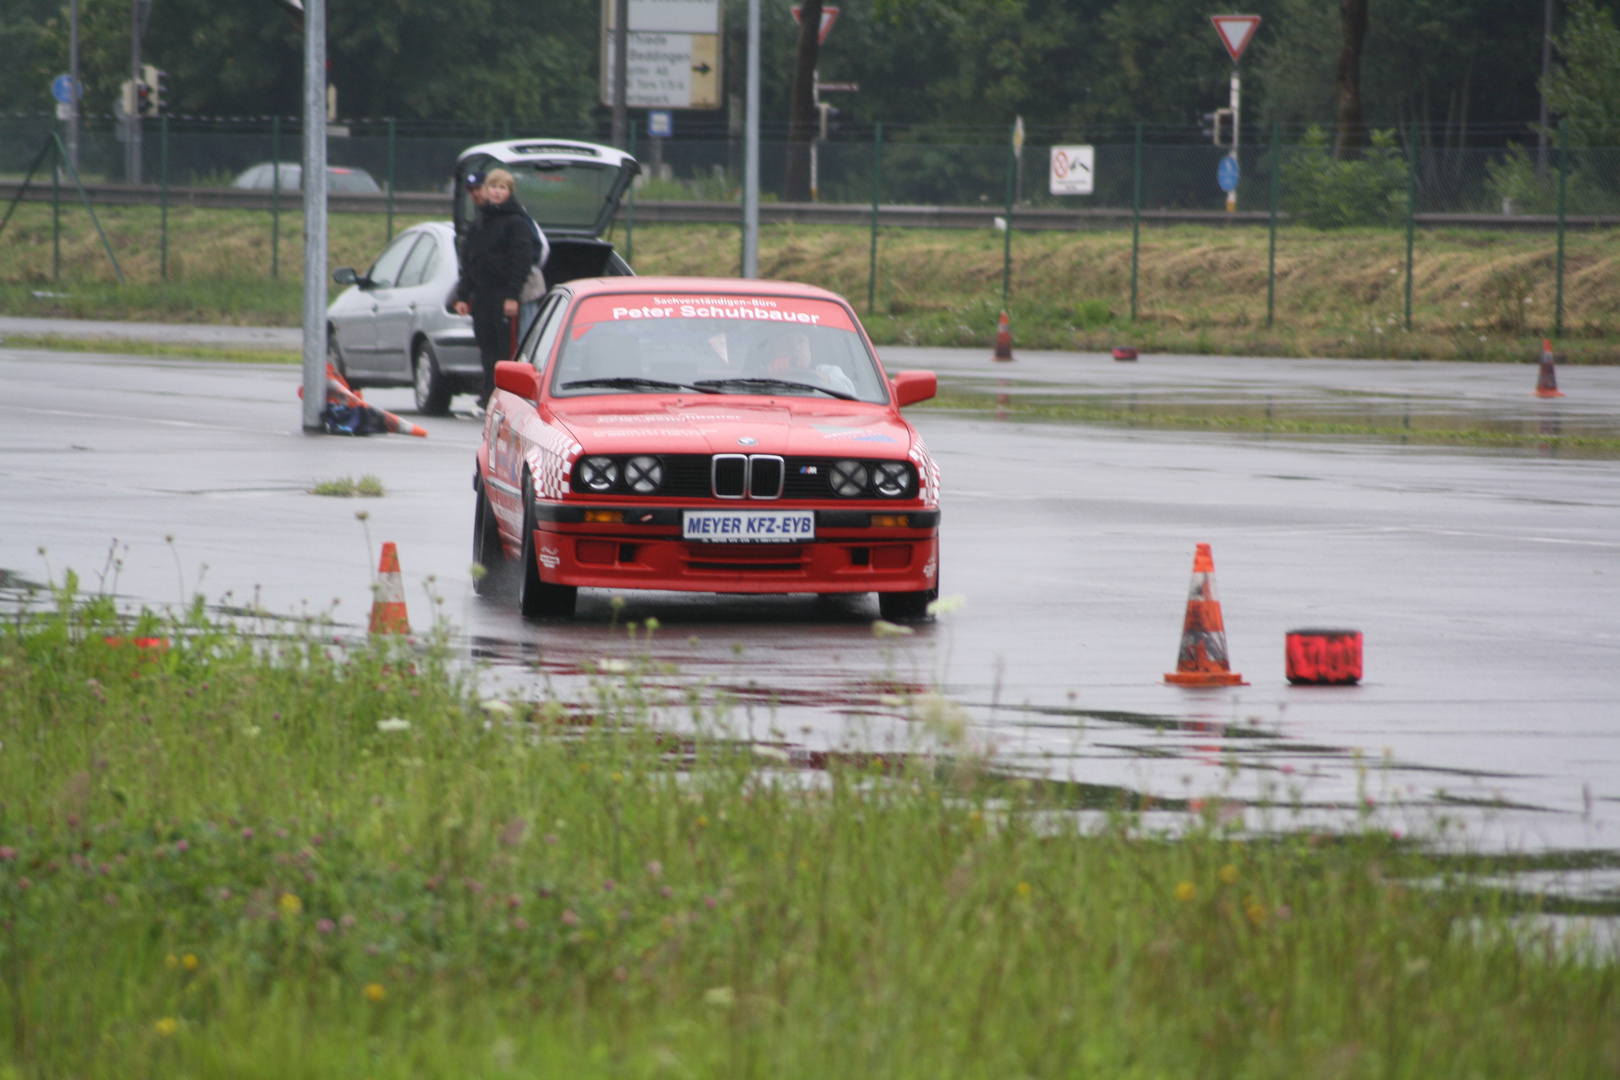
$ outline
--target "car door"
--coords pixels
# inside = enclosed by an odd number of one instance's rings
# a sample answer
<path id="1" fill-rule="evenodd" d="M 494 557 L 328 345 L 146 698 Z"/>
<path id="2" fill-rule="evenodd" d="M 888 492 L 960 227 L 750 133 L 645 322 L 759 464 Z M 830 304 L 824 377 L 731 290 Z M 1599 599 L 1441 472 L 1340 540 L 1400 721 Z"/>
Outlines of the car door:
<path id="1" fill-rule="evenodd" d="M 384 250 L 366 273 L 366 280 L 360 283 L 360 293 L 351 316 L 345 319 L 349 326 L 338 328 L 339 340 L 349 370 L 370 375 L 382 373 L 378 357 L 377 315 L 381 306 L 391 298 L 396 281 L 406 259 L 421 234 L 408 232 L 397 237 Z"/>
<path id="2" fill-rule="evenodd" d="M 436 269 L 437 240 L 429 231 L 407 233 L 418 238 L 405 260 L 391 289 L 376 291 L 376 364 L 379 372 L 405 377 L 410 375 L 410 343 L 418 322 L 418 310 L 426 300 L 423 283 L 426 272 Z"/>
<path id="3" fill-rule="evenodd" d="M 521 522 L 524 510 L 521 497 L 527 458 L 522 432 L 537 418 L 536 403 L 498 389 L 491 399 L 491 441 L 489 451 L 489 475 L 495 481 L 487 485 L 488 496 L 497 509 L 497 522 Z M 565 293 L 554 293 L 545 300 L 519 355 L 520 360 L 538 367 L 544 380 L 546 361 L 564 324 L 568 297 Z M 502 531 L 509 548 L 521 545 L 521 538 L 515 530 Z"/>

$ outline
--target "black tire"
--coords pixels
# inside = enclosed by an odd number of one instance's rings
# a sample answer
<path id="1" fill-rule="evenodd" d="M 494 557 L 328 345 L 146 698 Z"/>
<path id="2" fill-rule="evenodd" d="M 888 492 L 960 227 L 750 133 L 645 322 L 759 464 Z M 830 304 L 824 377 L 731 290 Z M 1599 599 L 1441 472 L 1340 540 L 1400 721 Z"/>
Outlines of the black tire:
<path id="1" fill-rule="evenodd" d="M 931 621 L 933 617 L 928 611 L 928 605 L 939 597 L 939 578 L 936 565 L 935 586 L 931 589 L 912 592 L 886 592 L 878 593 L 880 617 L 891 622 L 914 622 Z"/>
<path id="2" fill-rule="evenodd" d="M 452 393 L 448 382 L 437 363 L 436 355 L 429 341 L 420 338 L 413 347 L 412 363 L 413 385 L 416 406 L 419 413 L 426 415 L 441 416 L 447 414 Z"/>
<path id="3" fill-rule="evenodd" d="M 484 568 L 484 575 L 474 577 L 474 592 L 480 596 L 491 597 L 501 593 L 510 577 L 510 566 L 501 546 L 497 523 L 481 482 L 477 488 L 473 542 L 474 561 Z"/>
<path id="4" fill-rule="evenodd" d="M 520 613 L 527 619 L 571 619 L 575 615 L 578 587 L 547 583 L 541 578 L 534 543 L 536 524 L 534 518 L 532 493 L 525 483 L 524 496 L 524 521 L 519 598 Z"/>

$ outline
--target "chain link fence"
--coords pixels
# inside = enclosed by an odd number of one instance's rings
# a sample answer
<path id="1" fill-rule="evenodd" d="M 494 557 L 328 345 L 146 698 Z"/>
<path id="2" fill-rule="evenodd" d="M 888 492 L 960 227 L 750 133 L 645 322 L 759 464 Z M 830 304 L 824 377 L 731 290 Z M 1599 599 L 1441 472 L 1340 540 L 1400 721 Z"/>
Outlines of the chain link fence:
<path id="1" fill-rule="evenodd" d="M 1365 289 L 1382 325 L 1412 326 L 1414 285 L 1422 297 L 1443 288 L 1444 267 L 1416 266 L 1440 232 L 1541 237 L 1469 286 L 1460 308 L 1485 307 L 1501 329 L 1563 333 L 1570 324 L 1596 334 L 1620 330 L 1613 245 L 1620 232 L 1620 149 L 1512 144 L 1471 148 L 1456 132 L 1381 132 L 1356 161 L 1338 161 L 1319 131 L 1243 131 L 1247 143 L 1233 153 L 1202 140 L 1195 130 L 1137 129 L 1095 140 L 1092 194 L 1056 197 L 1047 190 L 1051 139 L 1033 139 L 1016 152 L 1010 142 L 963 141 L 952 133 L 912 130 L 884 135 L 882 127 L 817 143 L 814 154 L 815 206 L 785 201 L 787 143 L 773 138 L 761 144 L 761 193 L 767 223 L 864 225 L 871 230 L 873 256 L 862 291 L 874 307 L 890 273 L 879 256 L 890 227 L 910 225 L 1012 231 L 993 273 L 997 303 L 1015 303 L 1024 279 L 1021 233 L 1131 230 L 1128 294 L 1123 271 L 1108 280 L 1110 308 L 1135 319 L 1176 306 L 1197 308 L 1197 283 L 1156 278 L 1139 268 L 1143 244 L 1157 244 L 1171 226 L 1239 228 L 1266 243 L 1244 249 L 1254 293 L 1264 288 L 1266 326 L 1277 321 L 1280 271 L 1286 311 L 1311 301 L 1303 259 L 1335 260 L 1335 243 L 1381 265 L 1379 287 Z M 169 200 L 201 206 L 196 194 L 227 189 L 255 165 L 300 159 L 300 131 L 290 120 L 213 121 L 146 121 L 141 148 L 143 188 L 132 194 L 126 126 L 102 119 L 81 125 L 77 166 L 92 203 Z M 740 222 L 741 141 L 717 131 L 713 136 L 649 141 L 642 134 L 635 152 L 646 168 L 621 219 L 621 243 L 633 251 L 636 222 Z M 392 234 L 394 196 L 446 196 L 454 161 L 470 144 L 533 133 L 504 120 L 475 128 L 350 122 L 329 131 L 329 164 L 369 175 Z M 58 126 L 40 118 L 0 117 L 0 189 L 9 199 Z M 39 253 L 0 236 L 0 281 L 39 280 Z M 1216 177 L 1225 158 L 1234 157 L 1240 179 L 1232 206 Z M 600 131 L 546 132 L 548 136 L 603 141 Z M 296 216 L 299 196 L 286 190 L 278 212 Z M 1419 321 L 1444 323 L 1453 316 L 1420 311 Z M 431 213 L 437 202 L 416 200 L 412 212 Z"/>

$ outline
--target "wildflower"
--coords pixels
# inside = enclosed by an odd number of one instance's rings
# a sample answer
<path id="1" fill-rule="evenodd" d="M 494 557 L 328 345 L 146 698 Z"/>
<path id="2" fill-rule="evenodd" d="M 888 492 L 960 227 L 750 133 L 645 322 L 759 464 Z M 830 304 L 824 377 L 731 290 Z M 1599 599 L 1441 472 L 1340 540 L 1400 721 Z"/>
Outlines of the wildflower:
<path id="1" fill-rule="evenodd" d="M 547 833 L 544 838 L 545 842 L 549 845 L 554 846 L 559 843 L 559 839 L 555 833 Z"/>
<path id="2" fill-rule="evenodd" d="M 716 907 L 718 902 L 715 896 L 711 895 L 706 895 L 704 898 L 704 902 L 707 908 L 712 909 Z"/>
<path id="3" fill-rule="evenodd" d="M 174 1036 L 178 1030 L 178 1021 L 172 1017 L 163 1017 L 155 1022 L 154 1029 L 157 1035 L 165 1038 Z"/>
<path id="4" fill-rule="evenodd" d="M 627 981 L 628 977 L 628 971 L 623 965 L 615 967 L 613 972 L 613 976 L 615 980 L 622 983 Z"/>
<path id="5" fill-rule="evenodd" d="M 189 972 L 196 971 L 200 964 L 199 958 L 194 953 L 185 953 L 180 960 L 181 965 Z"/>
<path id="6" fill-rule="evenodd" d="M 366 1000 L 373 1003 L 379 1003 L 386 999 L 387 993 L 384 987 L 378 983 L 368 983 L 363 990 L 363 994 Z"/>
<path id="7" fill-rule="evenodd" d="M 1238 880 L 1239 872 L 1235 865 L 1231 864 L 1226 864 L 1218 871 L 1221 881 L 1228 885 L 1234 884 Z"/>
<path id="8" fill-rule="evenodd" d="M 514 929 L 520 932 L 527 931 L 529 927 L 527 920 L 520 916 L 513 920 L 512 925 Z"/>
<path id="9" fill-rule="evenodd" d="M 352 929 L 356 924 L 356 917 L 351 914 L 346 914 L 341 917 L 340 923 L 343 929 Z"/>
<path id="10" fill-rule="evenodd" d="M 241 836 L 244 841 L 250 841 L 254 839 L 255 833 L 254 829 L 250 827 L 244 827 L 241 831 Z"/>
<path id="11" fill-rule="evenodd" d="M 1189 881 L 1183 880 L 1177 884 L 1174 891 L 1177 899 L 1184 903 L 1190 902 L 1197 896 L 1197 890 L 1194 884 Z"/>
<path id="12" fill-rule="evenodd" d="M 165 965 L 168 969 L 173 970 L 177 968 L 179 964 L 179 959 L 175 954 L 170 954 L 165 957 Z"/>
<path id="13" fill-rule="evenodd" d="M 961 595 L 953 595 L 931 601 L 927 606 L 927 610 L 930 615 L 947 615 L 956 611 L 965 605 L 967 599 Z"/>
<path id="14" fill-rule="evenodd" d="M 1277 905 L 1274 912 L 1275 917 L 1281 921 L 1286 921 L 1292 918 L 1293 914 L 1292 908 L 1287 903 Z"/>
<path id="15" fill-rule="evenodd" d="M 735 995 L 733 989 L 729 986 L 711 987 L 702 994 L 704 1003 L 713 1007 L 729 1009 L 735 1005 Z"/>
<path id="16" fill-rule="evenodd" d="M 888 638 L 913 635 L 914 631 L 911 627 L 898 625 L 883 619 L 877 619 L 872 622 L 872 631 L 874 636 L 880 638 Z"/>
<path id="17" fill-rule="evenodd" d="M 8 846 L 0 846 L 0 862 L 6 862 L 13 861 L 17 858 L 17 853 L 15 849 Z"/>
<path id="18" fill-rule="evenodd" d="M 391 717 L 376 722 L 376 729 L 381 733 L 399 732 L 408 730 L 411 726 L 409 721 L 401 718 Z"/>
<path id="19" fill-rule="evenodd" d="M 707 828 L 709 821 L 706 815 L 699 815 L 696 822 L 698 828 Z"/>
<path id="20" fill-rule="evenodd" d="M 612 879 L 606 879 L 603 884 L 603 890 L 606 892 L 612 892 L 616 887 L 616 882 Z"/>
<path id="21" fill-rule="evenodd" d="M 335 923 L 328 918 L 321 918 L 317 924 L 317 932 L 323 935 L 331 934 L 336 928 Z"/>
<path id="22" fill-rule="evenodd" d="M 181 838 L 175 845 L 176 852 L 182 854 L 189 850 L 189 842 Z"/>
<path id="23" fill-rule="evenodd" d="M 299 915 L 303 909 L 303 903 L 297 895 L 289 893 L 283 893 L 279 900 L 279 905 L 282 911 L 290 917 Z"/>
<path id="24" fill-rule="evenodd" d="M 654 860 L 646 863 L 646 870 L 649 875 L 655 879 L 661 877 L 663 871 L 663 867 L 660 861 Z"/>
<path id="25" fill-rule="evenodd" d="M 670 886 L 666 885 L 660 889 L 661 896 L 666 899 L 670 899 L 673 895 L 674 890 Z"/>
<path id="26" fill-rule="evenodd" d="M 563 924 L 570 927 L 574 927 L 578 925 L 579 919 L 576 913 L 571 909 L 566 909 L 563 913 L 560 920 Z"/>
<path id="27" fill-rule="evenodd" d="M 1028 899 L 1032 893 L 1032 888 L 1027 881 L 1020 881 L 1016 888 L 1018 896 L 1022 899 Z"/>
<path id="28" fill-rule="evenodd" d="M 499 699 L 487 699 L 480 702 L 480 708 L 487 713 L 511 717 L 514 708 L 507 702 Z"/>

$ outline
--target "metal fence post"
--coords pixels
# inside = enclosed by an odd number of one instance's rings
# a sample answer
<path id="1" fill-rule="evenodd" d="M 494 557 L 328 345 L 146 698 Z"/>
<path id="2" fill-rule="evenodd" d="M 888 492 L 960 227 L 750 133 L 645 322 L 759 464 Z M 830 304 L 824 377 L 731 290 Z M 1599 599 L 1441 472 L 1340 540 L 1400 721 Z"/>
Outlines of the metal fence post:
<path id="1" fill-rule="evenodd" d="M 1271 329 L 1274 325 L 1275 293 L 1275 266 L 1280 158 L 1280 122 L 1274 122 L 1272 136 L 1271 170 L 1269 200 L 1269 246 L 1268 257 L 1267 328 Z"/>
<path id="2" fill-rule="evenodd" d="M 53 283 L 59 283 L 60 279 L 60 183 L 61 161 L 60 151 L 53 144 L 52 157 L 52 207 L 53 229 Z"/>
<path id="3" fill-rule="evenodd" d="M 1566 205 L 1568 165 L 1567 123 L 1560 119 L 1559 132 L 1559 174 L 1555 311 L 1554 336 L 1561 336 L 1563 331 Z"/>
<path id="4" fill-rule="evenodd" d="M 160 166 L 161 208 L 160 277 L 167 281 L 169 174 L 169 114 L 164 114 L 160 120 Z"/>
<path id="5" fill-rule="evenodd" d="M 875 309 L 875 287 L 877 264 L 878 236 L 881 189 L 881 161 L 883 141 L 883 122 L 877 121 L 874 130 L 872 186 L 872 207 L 869 263 L 868 314 L 871 315 Z"/>
<path id="6" fill-rule="evenodd" d="M 1008 146 L 1006 193 L 1006 211 L 1004 237 L 1003 293 L 1002 302 L 1002 310 L 1007 310 L 1010 296 L 1010 258 L 1013 223 L 1012 219 L 1015 196 L 1017 154 L 1014 137 L 1010 136 Z"/>
<path id="7" fill-rule="evenodd" d="M 1135 125 L 1133 181 L 1133 202 L 1130 295 L 1131 319 L 1133 323 L 1138 319 L 1138 274 L 1141 201 L 1142 167 L 1143 124 L 1139 122 Z"/>
<path id="8" fill-rule="evenodd" d="M 394 234 L 394 198 L 395 174 L 396 121 L 391 116 L 387 121 L 387 174 L 386 178 L 387 192 L 387 241 L 392 241 Z"/>
<path id="9" fill-rule="evenodd" d="M 272 117 L 272 262 L 271 272 L 273 280 L 279 278 L 279 224 L 280 180 L 280 133 L 281 119 L 278 115 Z"/>
<path id="10" fill-rule="evenodd" d="M 1409 150 L 1408 154 L 1409 180 L 1406 238 L 1405 324 L 1405 328 L 1409 333 L 1412 328 L 1413 262 L 1415 223 L 1415 211 L 1418 188 L 1417 180 L 1418 164 L 1417 123 L 1412 122 L 1409 129 Z"/>

